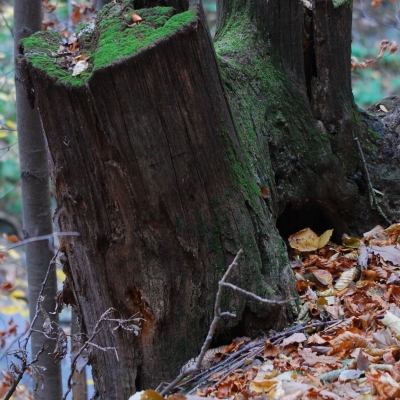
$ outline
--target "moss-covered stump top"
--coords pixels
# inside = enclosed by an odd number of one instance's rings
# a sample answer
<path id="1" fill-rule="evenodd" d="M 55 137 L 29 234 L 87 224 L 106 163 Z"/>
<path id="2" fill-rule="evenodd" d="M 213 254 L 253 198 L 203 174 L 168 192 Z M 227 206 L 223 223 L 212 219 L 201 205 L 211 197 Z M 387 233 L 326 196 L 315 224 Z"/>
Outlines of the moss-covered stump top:
<path id="1" fill-rule="evenodd" d="M 138 51 L 175 32 L 180 28 L 194 20 L 196 15 L 191 10 L 175 15 L 173 7 L 157 7 L 145 9 L 133 10 L 132 1 L 126 1 L 122 4 L 109 3 L 100 11 L 95 21 L 90 23 L 83 23 L 79 25 L 74 35 L 69 38 L 64 37 L 53 31 L 39 32 L 21 41 L 26 58 L 37 68 L 44 70 L 51 76 L 66 84 L 81 85 L 87 81 L 95 70 L 132 55 Z M 75 65 L 82 60 L 83 71 L 78 74 Z"/>

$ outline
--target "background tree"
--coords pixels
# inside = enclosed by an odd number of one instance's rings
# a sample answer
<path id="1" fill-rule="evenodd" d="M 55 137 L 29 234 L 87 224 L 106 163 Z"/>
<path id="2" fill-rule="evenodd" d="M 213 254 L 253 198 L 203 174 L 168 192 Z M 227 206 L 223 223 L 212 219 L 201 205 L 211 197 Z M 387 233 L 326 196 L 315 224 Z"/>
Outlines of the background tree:
<path id="1" fill-rule="evenodd" d="M 100 331 L 95 345 L 105 348 L 117 347 L 119 356 L 93 348 L 90 357 L 98 399 L 128 398 L 136 388 L 148 388 L 173 377 L 185 361 L 198 353 L 211 320 L 217 284 L 239 248 L 246 250 L 234 283 L 258 295 L 276 300 L 293 297 L 293 283 L 284 238 L 307 225 L 318 232 L 334 227 L 337 241 L 342 233 L 358 233 L 386 219 L 399 219 L 399 207 L 392 201 L 398 179 L 397 154 L 390 160 L 381 156 L 390 144 L 379 137 L 380 122 L 357 109 L 351 92 L 350 71 L 351 8 L 348 2 L 317 0 L 311 9 L 291 0 L 269 1 L 223 0 L 218 3 L 219 18 L 216 39 L 213 47 L 199 3 L 176 0 L 160 6 L 172 5 L 177 14 L 170 8 L 151 8 L 139 10 L 146 2 L 133 3 L 143 22 L 133 25 L 132 4 L 106 4 L 93 27 L 82 25 L 78 31 L 79 52 L 73 43 L 64 49 L 82 57 L 82 73 L 71 73 L 74 64 L 59 49 L 61 38 L 47 33 L 23 41 L 22 69 L 26 60 L 34 90 L 29 90 L 31 100 L 37 99 L 50 151 L 51 172 L 57 199 L 61 231 L 78 231 L 82 236 L 65 238 L 62 248 L 65 252 L 64 267 L 71 292 L 65 292 L 65 301 L 77 308 L 84 328 L 89 334 L 102 314 L 112 304 L 125 319 L 138 312 L 144 319 L 141 335 L 137 339 L 122 331 Z M 278 329 L 294 318 L 292 306 L 263 305 L 226 290 L 222 306 L 238 315 L 220 326 L 214 344 L 245 334 L 256 335 L 270 328 Z M 355 138 L 362 144 L 371 177 L 369 182 Z M 387 195 L 378 205 L 370 185 Z M 379 179 L 383 172 L 386 180 L 384 185 Z M 60 60 L 53 61 L 58 50 Z"/>
<path id="2" fill-rule="evenodd" d="M 15 79 L 16 87 L 16 99 L 18 134 L 21 176 L 23 212 L 23 230 L 25 238 L 35 237 L 52 233 L 52 227 L 49 184 L 49 176 L 45 140 L 37 108 L 31 108 L 24 89 L 26 82 L 17 70 Z M 54 342 L 45 338 L 42 333 L 32 333 L 31 349 L 33 357 L 41 352 L 37 366 L 41 376 L 35 376 L 35 383 L 38 387 L 34 395 L 34 399 L 57 399 L 61 397 L 61 370 L 49 353 L 54 350 Z M 39 292 L 53 254 L 47 241 L 38 241 L 26 245 L 26 252 L 28 272 L 28 291 L 30 314 L 31 320 L 35 315 Z M 15 55 L 18 55 L 18 46 L 19 40 L 41 30 L 42 12 L 42 0 L 14 0 L 14 23 Z M 50 274 L 45 290 L 45 298 L 42 303 L 43 308 L 48 312 L 52 312 L 55 308 L 55 297 L 57 289 L 57 281 L 54 267 Z M 43 331 L 43 317 L 41 314 L 33 328 L 39 331 Z M 50 315 L 52 321 L 58 322 L 58 315 Z"/>

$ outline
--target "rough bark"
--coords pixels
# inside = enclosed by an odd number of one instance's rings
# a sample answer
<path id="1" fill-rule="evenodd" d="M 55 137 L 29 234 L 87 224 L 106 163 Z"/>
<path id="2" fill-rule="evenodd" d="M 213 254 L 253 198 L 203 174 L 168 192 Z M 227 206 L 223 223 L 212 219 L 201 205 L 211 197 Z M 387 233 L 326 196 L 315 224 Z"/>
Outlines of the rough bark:
<path id="1" fill-rule="evenodd" d="M 23 215 L 23 233 L 25 238 L 44 235 L 52 233 L 52 229 L 48 166 L 46 145 L 38 111 L 36 107 L 31 109 L 25 90 L 24 76 L 16 68 L 16 102 L 22 197 Z M 42 351 L 39 361 L 36 365 L 42 376 L 35 376 L 34 380 L 38 387 L 34 395 L 35 400 L 44 399 L 57 399 L 61 397 L 61 370 L 49 353 L 54 351 L 54 341 L 46 339 L 44 335 L 37 333 L 33 333 L 31 341 L 32 358 Z M 39 293 L 53 254 L 47 241 L 39 241 L 26 245 L 26 255 L 28 279 L 28 295 L 31 320 L 35 315 Z M 42 4 L 40 0 L 14 0 L 14 24 L 15 54 L 19 54 L 17 48 L 20 39 L 25 38 L 36 32 L 41 30 L 41 8 Z M 50 273 L 44 293 L 45 297 L 42 303 L 44 310 L 51 313 L 55 308 L 55 297 L 57 289 L 57 281 L 55 268 Z M 33 328 L 39 331 L 43 331 L 44 318 L 40 315 Z M 50 315 L 51 321 L 58 322 L 58 315 Z"/>
<path id="2" fill-rule="evenodd" d="M 192 3 L 188 11 L 170 19 L 164 26 L 180 20 L 182 26 L 132 54 L 126 54 L 120 37 L 127 27 L 120 22 L 129 17 L 124 5 L 105 6 L 97 22 L 94 35 L 79 39 L 96 47 L 92 71 L 73 80 L 60 70 L 54 71 L 55 63 L 51 56 L 58 48 L 59 40 L 52 34 L 43 35 L 48 45 L 25 42 L 25 54 L 49 147 L 53 182 L 60 214 L 60 225 L 63 231 L 78 231 L 82 236 L 65 239 L 64 247 L 68 258 L 65 268 L 85 330 L 90 333 L 98 318 L 109 307 L 114 305 L 125 319 L 137 312 L 144 318 L 142 333 L 136 339 L 123 332 L 102 331 L 98 338 L 98 345 L 119 348 L 119 363 L 112 353 L 93 349 L 91 359 L 98 399 L 127 398 L 135 389 L 148 388 L 173 377 L 185 360 L 197 354 L 209 326 L 218 281 L 240 247 L 246 251 L 239 270 L 233 278 L 236 284 L 259 295 L 274 299 L 290 298 L 293 289 L 286 250 L 275 224 L 284 236 L 308 226 L 317 230 L 334 227 L 340 233 L 361 230 L 379 220 L 379 214 L 370 210 L 367 193 L 361 191 L 353 174 L 363 167 L 353 139 L 358 135 L 368 147 L 370 142 L 351 95 L 349 66 L 351 10 L 346 6 L 335 10 L 330 1 L 318 0 L 313 14 L 304 11 L 301 3 L 289 0 L 220 3 L 219 30 L 214 51 L 200 7 Z M 228 341 L 235 335 L 256 334 L 272 327 L 278 329 L 292 318 L 291 307 L 264 306 L 227 291 L 223 303 L 224 309 L 237 312 L 237 319 L 224 322 L 216 336 L 216 342 Z M 125 54 L 125 58 L 96 67 L 104 40 L 102 27 L 114 32 L 115 55 Z M 142 11 L 144 23 L 155 16 Z"/>

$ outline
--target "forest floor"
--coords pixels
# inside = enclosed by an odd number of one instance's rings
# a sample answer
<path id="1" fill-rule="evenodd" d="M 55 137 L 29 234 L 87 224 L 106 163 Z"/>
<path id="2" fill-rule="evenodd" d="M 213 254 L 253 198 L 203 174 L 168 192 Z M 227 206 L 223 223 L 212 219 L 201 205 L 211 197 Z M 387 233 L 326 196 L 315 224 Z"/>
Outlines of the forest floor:
<path id="1" fill-rule="evenodd" d="M 291 328 L 281 333 L 270 332 L 260 339 L 238 338 L 229 346 L 208 352 L 208 362 L 213 364 L 178 386 L 179 392 L 170 396 L 168 400 L 181 400 L 202 397 L 239 400 L 252 398 L 289 400 L 298 399 L 391 399 L 400 398 L 400 226 L 399 222 L 386 229 L 378 225 L 360 239 L 345 237 L 341 246 L 329 241 L 330 230 L 319 237 L 307 228 L 289 237 L 289 243 L 294 248 L 292 265 L 300 301 L 298 318 Z M 158 400 L 151 396 L 146 400 Z M 143 393 L 135 396 L 138 400 Z"/>

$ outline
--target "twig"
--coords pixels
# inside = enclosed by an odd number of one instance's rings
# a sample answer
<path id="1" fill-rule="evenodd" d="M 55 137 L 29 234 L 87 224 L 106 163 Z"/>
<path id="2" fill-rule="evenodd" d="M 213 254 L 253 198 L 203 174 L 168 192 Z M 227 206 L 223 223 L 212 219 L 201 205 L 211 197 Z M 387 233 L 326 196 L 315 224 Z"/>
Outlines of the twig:
<path id="1" fill-rule="evenodd" d="M 245 295 L 253 298 L 261 302 L 265 303 L 269 303 L 281 305 L 285 304 L 293 300 L 293 298 L 281 301 L 273 300 L 262 298 L 250 292 L 238 287 L 235 285 L 228 283 L 224 282 L 220 284 L 223 286 L 228 287 Z"/>
<path id="2" fill-rule="evenodd" d="M 100 325 L 104 322 L 117 322 L 118 324 L 116 329 L 121 328 L 127 331 L 135 333 L 137 335 L 140 330 L 138 326 L 134 324 L 141 320 L 141 318 L 135 318 L 133 316 L 126 320 L 113 318 L 110 318 L 107 316 L 113 312 L 117 313 L 118 311 L 114 308 L 111 307 L 105 311 L 97 322 L 90 337 L 84 342 L 73 358 L 71 362 L 71 372 L 69 376 L 67 381 L 68 387 L 62 399 L 62 400 L 66 400 L 68 395 L 72 389 L 72 381 L 78 359 L 84 351 L 88 349 L 90 345 L 102 351 L 107 351 L 114 350 L 117 360 L 119 360 L 117 350 L 115 347 L 102 347 L 94 343 L 93 344 L 93 340 L 101 330 L 101 326 Z M 132 327 L 133 324 L 135 328 Z"/>
<path id="3" fill-rule="evenodd" d="M 54 232 L 54 233 L 46 235 L 41 236 L 37 236 L 23 240 L 7 247 L 6 249 L 7 251 L 14 248 L 33 242 L 43 240 L 47 240 L 55 238 L 53 237 L 66 236 L 80 236 L 80 232 Z"/>
<path id="4" fill-rule="evenodd" d="M 17 132 L 17 129 L 8 128 L 7 126 L 7 128 L 3 126 L 0 126 L 0 130 L 8 131 L 12 131 Z"/>
<path id="5" fill-rule="evenodd" d="M 357 142 L 358 147 L 366 174 L 368 182 L 369 193 L 370 203 L 371 207 L 375 206 L 380 215 L 391 225 L 392 223 L 387 217 L 380 206 L 375 195 L 368 169 L 366 161 L 358 138 L 353 139 Z"/>

